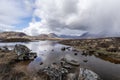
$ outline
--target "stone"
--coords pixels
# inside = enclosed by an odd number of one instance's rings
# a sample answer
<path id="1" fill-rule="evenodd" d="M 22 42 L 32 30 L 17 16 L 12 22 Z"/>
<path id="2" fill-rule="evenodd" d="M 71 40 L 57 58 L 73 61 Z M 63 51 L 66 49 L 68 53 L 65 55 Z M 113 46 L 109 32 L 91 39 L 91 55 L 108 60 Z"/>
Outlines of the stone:
<path id="1" fill-rule="evenodd" d="M 46 80 L 65 80 L 65 77 L 68 72 L 67 69 L 62 68 L 60 67 L 57 69 L 51 66 L 50 67 L 46 67 L 40 70 L 39 73 L 41 72 L 47 75 L 48 75 L 49 79 Z"/>
<path id="2" fill-rule="evenodd" d="M 74 53 L 75 56 L 79 54 L 78 53 Z"/>
<path id="3" fill-rule="evenodd" d="M 40 62 L 40 65 L 43 65 L 43 62 Z"/>
<path id="4" fill-rule="evenodd" d="M 1 51 L 4 52 L 9 52 L 10 51 L 7 46 L 4 46 L 0 48 Z"/>
<path id="5" fill-rule="evenodd" d="M 64 47 L 62 47 L 61 50 L 64 51 L 67 49 Z"/>
<path id="6" fill-rule="evenodd" d="M 88 62 L 88 60 L 83 60 L 83 62 Z"/>
<path id="7" fill-rule="evenodd" d="M 19 44 L 15 45 L 14 50 L 14 52 L 18 55 L 17 59 L 20 60 L 28 60 L 33 59 L 37 57 L 37 54 L 35 52 L 31 52 L 31 50 L 24 45 Z"/>
<path id="8" fill-rule="evenodd" d="M 80 66 L 80 63 L 78 61 L 72 60 L 67 60 L 66 58 L 62 58 L 61 61 L 61 63 L 65 64 L 63 63 L 69 64 L 75 66 Z"/>
<path id="9" fill-rule="evenodd" d="M 97 74 L 90 70 L 84 68 L 80 68 L 80 71 L 79 80 L 83 80 L 81 79 L 86 80 L 102 80 Z"/>

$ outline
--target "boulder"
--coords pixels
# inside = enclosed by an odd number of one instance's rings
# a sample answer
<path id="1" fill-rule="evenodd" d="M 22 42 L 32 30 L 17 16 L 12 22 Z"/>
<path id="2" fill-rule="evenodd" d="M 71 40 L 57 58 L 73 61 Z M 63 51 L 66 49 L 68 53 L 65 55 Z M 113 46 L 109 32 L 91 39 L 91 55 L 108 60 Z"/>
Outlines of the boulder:
<path id="1" fill-rule="evenodd" d="M 80 68 L 80 71 L 79 80 L 102 80 L 97 74 L 90 70 L 84 68 Z"/>
<path id="2" fill-rule="evenodd" d="M 18 55 L 17 59 L 20 60 L 28 60 L 33 59 L 37 57 L 37 54 L 35 52 L 31 52 L 31 50 L 24 45 L 18 44 L 16 46 L 15 44 L 14 52 Z"/>

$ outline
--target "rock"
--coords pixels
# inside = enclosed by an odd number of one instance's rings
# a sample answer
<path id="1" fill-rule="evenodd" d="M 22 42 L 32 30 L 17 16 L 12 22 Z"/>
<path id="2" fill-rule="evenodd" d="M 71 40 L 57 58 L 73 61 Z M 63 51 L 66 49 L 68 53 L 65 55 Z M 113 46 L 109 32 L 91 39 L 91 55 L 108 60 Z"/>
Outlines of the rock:
<path id="1" fill-rule="evenodd" d="M 43 73 L 47 75 L 48 75 L 49 79 L 46 80 L 67 80 L 65 78 L 67 73 L 68 73 L 67 69 L 62 68 L 60 67 L 57 69 L 51 66 L 50 67 L 46 67 L 40 70 L 38 73 L 42 72 Z"/>
<path id="2" fill-rule="evenodd" d="M 70 48 L 72 47 L 62 47 L 61 50 L 63 51 L 67 50 L 70 51 L 71 49 Z"/>
<path id="3" fill-rule="evenodd" d="M 83 62 L 88 62 L 88 60 L 83 60 Z"/>
<path id="4" fill-rule="evenodd" d="M 80 68 L 80 72 L 79 79 L 82 80 L 82 79 L 85 80 L 103 80 L 101 79 L 100 78 L 97 74 L 90 70 L 82 68 Z"/>
<path id="5" fill-rule="evenodd" d="M 40 65 L 43 65 L 43 62 L 40 62 Z"/>
<path id="6" fill-rule="evenodd" d="M 75 52 L 80 52 L 78 50 L 73 48 L 72 51 Z"/>
<path id="7" fill-rule="evenodd" d="M 75 56 L 79 54 L 78 53 L 74 53 Z"/>
<path id="8" fill-rule="evenodd" d="M 79 62 L 74 60 L 70 60 L 70 61 L 65 58 L 63 58 L 62 57 L 61 62 L 64 66 L 64 64 L 69 64 L 73 66 L 80 66 L 80 63 Z"/>
<path id="9" fill-rule="evenodd" d="M 71 61 L 67 61 L 68 64 L 75 66 L 80 66 L 80 63 L 78 61 L 72 60 Z"/>
<path id="10" fill-rule="evenodd" d="M 72 47 L 66 47 L 67 50 L 70 51 L 70 48 Z"/>
<path id="11" fill-rule="evenodd" d="M 16 59 L 21 60 L 26 60 L 33 59 L 37 57 L 37 54 L 33 52 L 31 52 L 31 50 L 24 45 L 16 44 L 18 45 L 15 45 L 14 51 L 18 56 L 18 58 Z"/>
<path id="12" fill-rule="evenodd" d="M 64 47 L 62 47 L 61 50 L 64 51 L 67 49 Z"/>
<path id="13" fill-rule="evenodd" d="M 5 47 L 1 47 L 0 50 L 3 52 L 9 52 L 10 51 L 7 46 L 3 46 Z"/>

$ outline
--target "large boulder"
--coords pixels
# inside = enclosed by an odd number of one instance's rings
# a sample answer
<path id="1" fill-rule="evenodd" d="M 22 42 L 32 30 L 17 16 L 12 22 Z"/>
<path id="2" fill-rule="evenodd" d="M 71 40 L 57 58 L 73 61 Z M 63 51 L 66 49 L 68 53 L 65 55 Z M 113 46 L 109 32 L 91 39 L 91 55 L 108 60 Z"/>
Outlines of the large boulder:
<path id="1" fill-rule="evenodd" d="M 37 57 L 37 54 L 33 52 L 31 52 L 31 50 L 27 47 L 24 45 L 19 44 L 15 45 L 14 51 L 18 56 L 18 58 L 16 59 L 21 60 L 26 60 L 33 59 Z"/>

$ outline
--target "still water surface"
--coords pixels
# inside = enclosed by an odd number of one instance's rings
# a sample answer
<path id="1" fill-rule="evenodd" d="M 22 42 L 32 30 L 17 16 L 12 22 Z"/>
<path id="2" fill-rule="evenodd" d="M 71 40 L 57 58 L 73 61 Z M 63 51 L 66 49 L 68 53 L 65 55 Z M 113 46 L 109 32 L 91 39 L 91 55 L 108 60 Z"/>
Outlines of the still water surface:
<path id="1" fill-rule="evenodd" d="M 11 49 L 13 48 L 15 44 L 23 44 L 27 46 L 29 48 L 34 52 L 36 52 L 38 57 L 34 60 L 30 62 L 28 66 L 28 70 L 33 71 L 37 71 L 41 68 L 47 65 L 49 65 L 54 62 L 58 62 L 61 58 L 66 57 L 70 59 L 72 59 L 76 60 L 80 62 L 81 67 L 87 68 L 93 71 L 99 75 L 100 75 L 100 77 L 104 80 L 120 80 L 120 64 L 111 63 L 111 62 L 103 60 L 97 57 L 93 56 L 89 56 L 85 57 L 86 56 L 81 55 L 81 51 L 77 52 L 78 54 L 79 55 L 74 55 L 74 53 L 77 53 L 71 49 L 73 49 L 71 46 L 70 50 L 62 51 L 61 50 L 62 47 L 67 47 L 67 46 L 60 44 L 56 43 L 58 42 L 52 41 L 38 41 L 40 42 L 36 42 L 22 43 L 0 43 L 0 46 L 7 46 Z M 40 65 L 40 62 L 43 62 L 44 65 Z M 87 64 L 86 62 L 85 64 L 84 60 L 88 60 Z"/>

